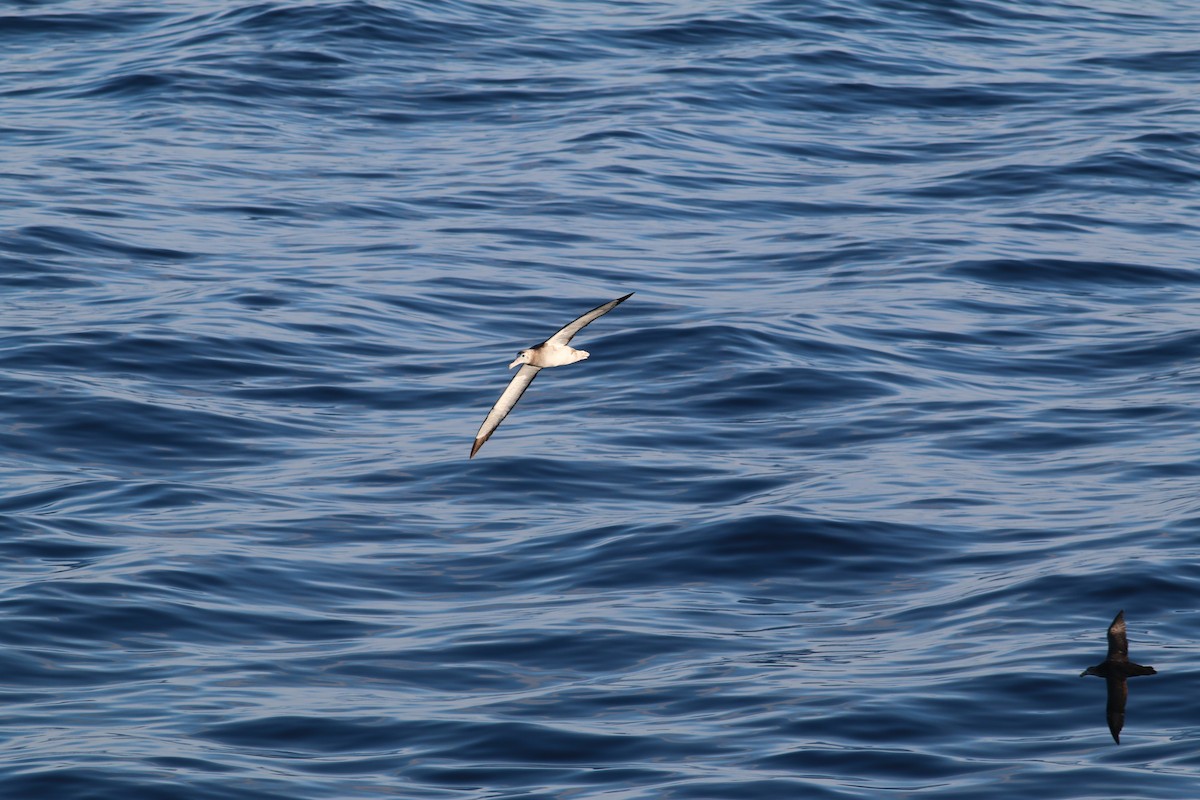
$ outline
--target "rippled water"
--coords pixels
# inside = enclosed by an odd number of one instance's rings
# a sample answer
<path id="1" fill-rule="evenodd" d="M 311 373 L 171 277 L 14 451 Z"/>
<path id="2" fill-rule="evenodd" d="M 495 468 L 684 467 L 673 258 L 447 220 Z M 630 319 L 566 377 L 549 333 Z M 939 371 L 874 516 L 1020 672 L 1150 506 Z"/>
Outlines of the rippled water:
<path id="1" fill-rule="evenodd" d="M 0 422 L 3 750 L 0 791 L 5 798 L 880 798 L 1192 798 L 1200 775 L 1194 695 L 1200 571 L 1200 366 L 1198 5 L 1183 3 L 866 0 L 862 2 L 164 2 L 11 3 L 0 14 L 0 191 Z M 507 382 L 510 358 L 587 309 L 633 290 L 637 294 L 576 339 L 592 359 L 545 374 L 474 460 L 466 459 L 478 424 Z M 1103 683 L 1078 673 L 1103 658 L 1105 626 L 1125 608 L 1132 657 L 1160 674 L 1131 681 L 1126 726 L 1118 748 L 1105 727 Z"/>

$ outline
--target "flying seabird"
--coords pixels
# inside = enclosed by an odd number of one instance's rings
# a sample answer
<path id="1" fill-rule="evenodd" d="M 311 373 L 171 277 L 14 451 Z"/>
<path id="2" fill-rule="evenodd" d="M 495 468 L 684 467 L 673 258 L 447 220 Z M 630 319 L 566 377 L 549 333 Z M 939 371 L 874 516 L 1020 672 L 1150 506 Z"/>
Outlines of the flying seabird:
<path id="1" fill-rule="evenodd" d="M 544 342 L 519 352 L 509 368 L 522 365 L 484 420 L 475 438 L 469 458 L 474 456 L 510 412 L 541 369 L 574 363 L 588 358 L 590 354 L 586 351 L 573 349 L 567 345 L 575 335 L 589 324 L 632 296 L 633 292 L 596 307 L 566 325 Z"/>
<path id="2" fill-rule="evenodd" d="M 1106 659 L 1098 665 L 1090 667 L 1081 673 L 1081 677 L 1091 675 L 1105 678 L 1107 685 L 1107 698 L 1106 713 L 1108 725 L 1115 742 L 1119 745 L 1119 735 L 1124 723 L 1127 694 L 1126 678 L 1130 677 L 1157 674 L 1153 667 L 1136 664 L 1128 659 L 1128 646 L 1125 623 L 1122 610 L 1116 616 L 1107 631 L 1108 650 Z"/>

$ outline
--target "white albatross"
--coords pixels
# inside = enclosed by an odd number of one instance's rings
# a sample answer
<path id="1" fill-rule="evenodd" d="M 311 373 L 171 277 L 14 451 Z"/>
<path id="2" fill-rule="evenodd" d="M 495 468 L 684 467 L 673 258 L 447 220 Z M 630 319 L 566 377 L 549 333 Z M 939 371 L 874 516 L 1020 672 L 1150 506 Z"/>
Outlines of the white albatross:
<path id="1" fill-rule="evenodd" d="M 571 364 L 588 358 L 590 354 L 586 351 L 573 349 L 567 345 L 575 335 L 590 323 L 607 313 L 635 293 L 631 293 L 601 305 L 585 313 L 562 328 L 544 342 L 519 352 L 516 359 L 509 365 L 509 370 L 518 365 L 522 366 L 487 415 L 476 435 L 469 458 L 474 456 L 510 412 L 542 368 Z"/>

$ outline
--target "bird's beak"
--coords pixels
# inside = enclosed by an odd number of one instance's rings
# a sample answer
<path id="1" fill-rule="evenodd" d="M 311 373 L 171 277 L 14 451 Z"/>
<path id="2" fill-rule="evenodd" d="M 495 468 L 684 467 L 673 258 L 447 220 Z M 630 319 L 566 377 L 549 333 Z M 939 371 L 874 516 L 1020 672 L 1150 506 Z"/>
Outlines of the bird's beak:
<path id="1" fill-rule="evenodd" d="M 521 359 L 519 358 L 515 360 L 508 366 L 510 370 L 521 363 Z"/>

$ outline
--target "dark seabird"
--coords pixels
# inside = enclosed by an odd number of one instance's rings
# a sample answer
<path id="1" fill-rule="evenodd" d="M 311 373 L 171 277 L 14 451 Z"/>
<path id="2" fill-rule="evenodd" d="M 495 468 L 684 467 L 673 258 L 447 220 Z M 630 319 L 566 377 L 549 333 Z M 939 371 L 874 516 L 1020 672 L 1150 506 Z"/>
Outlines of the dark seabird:
<path id="1" fill-rule="evenodd" d="M 610 311 L 631 296 L 632 292 L 624 296 L 596 307 L 569 323 L 544 342 L 519 352 L 516 359 L 509 365 L 509 370 L 518 365 L 522 366 L 490 411 L 480 427 L 471 450 L 470 459 L 474 456 L 510 412 L 541 369 L 574 363 L 588 358 L 590 354 L 586 351 L 573 349 L 567 345 L 577 333 L 596 319 Z"/>
<path id="2" fill-rule="evenodd" d="M 1156 674 L 1156 670 L 1152 667 L 1136 664 L 1128 659 L 1128 645 L 1123 610 L 1116 615 L 1107 632 L 1108 650 L 1106 658 L 1102 663 L 1086 669 L 1080 676 L 1092 675 L 1104 678 L 1107 684 L 1107 698 L 1106 713 L 1108 725 L 1115 742 L 1119 745 L 1119 736 L 1124 724 L 1127 690 L 1126 679 L 1130 677 Z"/>

